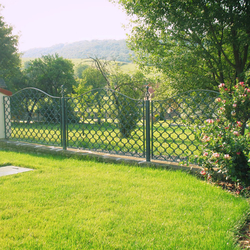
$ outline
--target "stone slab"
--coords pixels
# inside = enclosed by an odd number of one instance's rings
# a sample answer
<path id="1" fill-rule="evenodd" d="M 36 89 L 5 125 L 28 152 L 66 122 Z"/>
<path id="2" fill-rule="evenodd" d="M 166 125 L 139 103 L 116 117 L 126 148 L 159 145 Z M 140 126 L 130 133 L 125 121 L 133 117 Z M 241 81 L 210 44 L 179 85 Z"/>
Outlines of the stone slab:
<path id="1" fill-rule="evenodd" d="M 9 175 L 16 174 L 29 171 L 32 171 L 33 169 L 26 168 L 14 166 L 2 166 L 4 167 L 0 167 L 0 177 L 3 176 Z"/>

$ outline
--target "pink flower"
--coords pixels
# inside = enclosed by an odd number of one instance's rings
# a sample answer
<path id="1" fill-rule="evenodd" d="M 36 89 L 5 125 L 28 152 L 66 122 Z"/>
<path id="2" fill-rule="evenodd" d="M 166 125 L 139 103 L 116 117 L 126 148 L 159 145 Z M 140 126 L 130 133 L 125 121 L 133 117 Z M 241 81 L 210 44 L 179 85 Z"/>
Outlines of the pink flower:
<path id="1" fill-rule="evenodd" d="M 206 122 L 210 124 L 215 122 L 214 121 L 213 119 L 212 119 L 207 119 Z"/>
<path id="2" fill-rule="evenodd" d="M 208 152 L 204 152 L 203 155 L 204 156 L 208 156 Z"/>
<path id="3" fill-rule="evenodd" d="M 218 87 L 220 88 L 225 86 L 224 82 L 223 84 L 222 82 L 221 85 L 220 83 Z"/>
<path id="4" fill-rule="evenodd" d="M 240 152 L 235 153 L 238 155 L 239 155 L 242 153 Z"/>
<path id="5" fill-rule="evenodd" d="M 248 94 L 250 91 L 249 87 L 247 90 Z"/>
<path id="6" fill-rule="evenodd" d="M 244 82 L 240 82 L 238 83 L 242 86 L 244 86 Z"/>
<path id="7" fill-rule="evenodd" d="M 235 102 L 233 105 L 234 108 L 238 106 L 237 105 Z"/>
<path id="8" fill-rule="evenodd" d="M 233 133 L 235 136 L 239 136 L 240 135 L 238 131 L 234 131 Z"/>
<path id="9" fill-rule="evenodd" d="M 228 126 L 224 128 L 226 129 L 226 130 L 230 128 Z"/>
<path id="10" fill-rule="evenodd" d="M 240 127 L 242 126 L 242 123 L 239 121 L 237 121 L 237 126 Z"/>
<path id="11" fill-rule="evenodd" d="M 207 141 L 205 140 L 209 137 L 205 135 L 204 137 L 203 135 L 202 141 Z"/>
<path id="12" fill-rule="evenodd" d="M 222 104 L 223 102 L 225 105 L 226 101 L 227 100 L 222 100 Z"/>
<path id="13" fill-rule="evenodd" d="M 229 88 L 225 88 L 225 91 L 229 90 L 227 89 Z"/>
<path id="14" fill-rule="evenodd" d="M 215 101 L 217 102 L 221 102 L 221 98 L 216 98 Z"/>
<path id="15" fill-rule="evenodd" d="M 212 157 L 216 157 L 216 158 L 220 157 L 220 154 L 218 153 L 214 153 L 213 152 Z"/>
<path id="16" fill-rule="evenodd" d="M 203 169 L 200 173 L 202 175 L 206 175 L 206 173 Z"/>
<path id="17" fill-rule="evenodd" d="M 230 159 L 231 158 L 229 154 L 225 154 L 224 157 L 226 159 Z"/>

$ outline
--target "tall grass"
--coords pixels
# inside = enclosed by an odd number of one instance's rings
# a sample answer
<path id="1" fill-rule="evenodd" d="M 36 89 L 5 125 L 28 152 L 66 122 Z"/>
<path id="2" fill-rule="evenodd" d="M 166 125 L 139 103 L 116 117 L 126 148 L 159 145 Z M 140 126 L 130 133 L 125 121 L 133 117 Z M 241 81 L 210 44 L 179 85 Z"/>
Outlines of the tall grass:
<path id="1" fill-rule="evenodd" d="M 139 249 L 231 249 L 239 249 L 235 244 L 233 229 L 250 208 L 247 201 L 201 181 L 183 172 L 178 171 L 174 172 L 165 170 L 134 167 L 125 165 L 100 163 L 92 161 L 83 161 L 52 156 L 26 154 L 0 151 L 0 166 L 12 164 L 18 166 L 33 168 L 33 171 L 15 175 L 0 177 L 0 243 L 1 249 Z"/>

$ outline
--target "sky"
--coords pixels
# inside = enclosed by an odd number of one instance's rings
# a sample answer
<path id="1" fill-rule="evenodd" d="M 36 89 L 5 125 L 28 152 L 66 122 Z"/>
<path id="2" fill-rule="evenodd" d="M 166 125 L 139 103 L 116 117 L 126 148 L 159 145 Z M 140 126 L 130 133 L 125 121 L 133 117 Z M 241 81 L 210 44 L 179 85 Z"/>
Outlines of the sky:
<path id="1" fill-rule="evenodd" d="M 0 15 L 4 17 L 4 22 L 13 27 L 13 34 L 18 35 L 19 37 L 19 51 L 23 52 L 29 49 L 53 46 L 60 43 L 71 43 L 84 40 L 92 40 L 97 39 L 101 40 L 106 39 L 126 39 L 126 31 L 123 26 L 128 24 L 129 19 L 119 5 L 114 4 L 106 0 L 0 0 L 0 4 L 4 6 L 0 11 Z"/>

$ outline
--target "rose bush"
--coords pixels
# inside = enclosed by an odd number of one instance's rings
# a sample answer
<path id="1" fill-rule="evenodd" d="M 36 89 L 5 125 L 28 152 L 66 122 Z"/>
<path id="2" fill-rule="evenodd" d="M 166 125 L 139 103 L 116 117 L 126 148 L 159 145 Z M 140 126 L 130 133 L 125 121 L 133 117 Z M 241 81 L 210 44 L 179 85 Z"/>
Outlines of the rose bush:
<path id="1" fill-rule="evenodd" d="M 250 185 L 250 134 L 247 126 L 250 116 L 250 89 L 244 82 L 240 82 L 233 86 L 229 87 L 222 83 L 219 86 L 220 96 L 214 100 L 218 103 L 218 109 L 210 119 L 206 120 L 204 124 L 196 124 L 197 138 L 201 143 L 201 150 L 199 155 L 194 156 L 189 159 L 192 163 L 197 163 L 203 168 L 202 175 L 212 176 L 216 172 L 221 173 L 228 179 L 246 186 Z"/>

